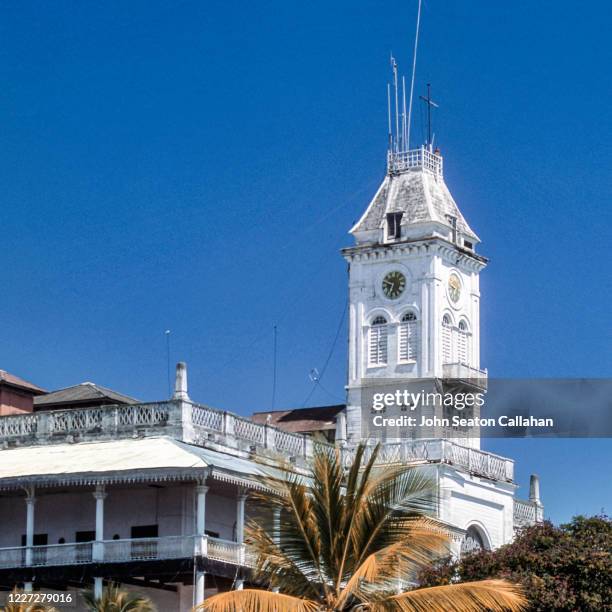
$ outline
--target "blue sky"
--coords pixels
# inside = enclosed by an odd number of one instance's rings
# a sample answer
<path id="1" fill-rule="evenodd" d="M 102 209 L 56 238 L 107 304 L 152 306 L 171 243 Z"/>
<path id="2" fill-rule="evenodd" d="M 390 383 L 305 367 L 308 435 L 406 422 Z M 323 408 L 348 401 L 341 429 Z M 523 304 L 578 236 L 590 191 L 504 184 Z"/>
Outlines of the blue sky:
<path id="1" fill-rule="evenodd" d="M 301 406 L 311 389 L 308 371 L 325 363 L 346 301 L 346 268 L 338 249 L 351 243 L 346 232 L 365 207 L 384 175 L 388 57 L 392 50 L 408 73 L 417 2 L 188 2 L 3 3 L 0 38 L 0 164 L 3 292 L 0 366 L 52 390 L 89 379 L 146 400 L 168 396 L 164 330 L 171 329 L 171 356 L 188 361 L 191 395 L 201 402 L 246 414 L 271 407 L 273 325 L 278 326 L 278 407 Z M 428 81 L 440 106 L 433 127 L 445 158 L 445 177 L 466 218 L 484 241 L 479 251 L 492 259 L 482 278 L 482 362 L 495 377 L 565 376 L 604 377 L 611 376 L 610 273 L 610 81 L 609 4 L 595 1 L 585 9 L 574 2 L 509 2 L 425 0 L 416 86 L 420 94 Z M 600 472 L 611 460 L 610 441 L 550 441 L 489 441 L 486 448 L 515 457 L 523 497 L 530 471 L 540 472 L 547 514 L 555 520 L 612 507 L 612 495 Z M 342 330 L 324 378 L 310 403 L 336 403 L 344 397 L 346 332 Z M 413 135 L 420 140 L 424 124 L 421 108 L 416 108 Z"/>

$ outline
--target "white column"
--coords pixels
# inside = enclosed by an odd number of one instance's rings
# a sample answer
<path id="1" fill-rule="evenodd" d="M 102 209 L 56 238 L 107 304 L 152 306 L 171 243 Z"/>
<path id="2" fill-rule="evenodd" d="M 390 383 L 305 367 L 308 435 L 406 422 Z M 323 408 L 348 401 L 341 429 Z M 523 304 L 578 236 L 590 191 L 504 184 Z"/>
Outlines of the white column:
<path id="1" fill-rule="evenodd" d="M 194 607 L 204 602 L 205 596 L 205 571 L 197 571 L 195 581 L 194 600 Z"/>
<path id="2" fill-rule="evenodd" d="M 244 531 L 245 509 L 245 504 L 247 496 L 244 490 L 240 489 L 237 498 L 237 510 L 236 533 L 236 541 L 242 547 L 241 556 L 243 555 L 244 551 L 243 547 L 244 541 Z M 236 590 L 242 590 L 244 586 L 244 581 L 241 579 L 236 579 Z M 244 559 L 241 557 L 241 565 L 244 565 Z"/>
<path id="3" fill-rule="evenodd" d="M 96 599 L 100 599 L 102 597 L 103 593 L 103 578 L 101 577 L 95 577 L 94 580 L 94 596 Z"/>
<path id="4" fill-rule="evenodd" d="M 196 485 L 196 535 L 205 536 L 205 512 L 206 494 L 210 487 L 203 485 Z"/>
<path id="5" fill-rule="evenodd" d="M 104 501 L 107 494 L 104 485 L 98 485 L 93 493 L 96 503 L 95 530 L 95 542 L 93 543 L 92 556 L 93 560 L 98 561 L 103 560 L 104 554 L 103 546 L 104 534 Z M 94 596 L 97 600 L 103 596 L 103 577 L 94 577 Z"/>
<path id="6" fill-rule="evenodd" d="M 96 503 L 95 532 L 95 541 L 93 547 L 93 560 L 103 560 L 103 546 L 102 542 L 104 539 L 104 501 L 107 494 L 103 485 L 98 485 L 93 493 Z"/>
<path id="7" fill-rule="evenodd" d="M 107 495 L 104 485 L 98 485 L 93 495 L 96 500 L 96 541 L 104 541 L 104 501 Z"/>
<path id="8" fill-rule="evenodd" d="M 35 504 L 36 500 L 34 486 L 27 488 L 26 495 L 26 509 L 27 513 L 26 518 L 26 565 L 31 565 L 33 561 L 33 548 L 35 517 Z"/>
<path id="9" fill-rule="evenodd" d="M 201 537 L 196 538 L 195 547 L 196 563 L 197 565 L 197 555 L 205 556 L 206 548 L 205 532 L 206 518 L 206 497 L 209 487 L 202 484 L 198 484 L 195 489 L 196 493 L 196 535 Z M 196 569 L 194 592 L 194 607 L 204 602 L 205 596 L 205 571 L 200 571 Z"/>
<path id="10" fill-rule="evenodd" d="M 247 494 L 242 490 L 240 490 L 237 499 L 237 511 L 236 534 L 236 540 L 239 544 L 243 544 L 244 540 L 244 531 L 245 509 L 245 505 Z"/>

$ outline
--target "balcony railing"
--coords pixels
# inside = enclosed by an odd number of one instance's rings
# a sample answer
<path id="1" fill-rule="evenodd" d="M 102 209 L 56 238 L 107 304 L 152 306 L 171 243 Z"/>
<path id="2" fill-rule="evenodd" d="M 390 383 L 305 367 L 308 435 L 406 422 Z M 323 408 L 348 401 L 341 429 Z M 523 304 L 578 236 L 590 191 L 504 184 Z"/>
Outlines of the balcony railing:
<path id="1" fill-rule="evenodd" d="M 235 565 L 252 565 L 254 560 L 253 555 L 248 553 L 245 546 L 234 542 L 206 536 L 169 536 L 169 537 L 110 540 L 100 542 L 72 543 L 42 546 L 5 548 L 0 548 L 0 568 L 43 567 L 54 566 L 81 565 L 92 563 L 116 563 L 136 561 L 182 559 L 200 556 Z"/>
<path id="2" fill-rule="evenodd" d="M 332 448 L 328 443 L 315 441 L 306 435 L 290 433 L 266 424 L 260 424 L 236 415 L 194 403 L 169 401 L 160 403 L 111 406 L 92 408 L 39 412 L 32 414 L 0 417 L 0 447 L 130 438 L 151 435 L 165 435 L 204 447 L 210 443 L 232 450 L 246 451 L 260 456 L 289 458 L 306 466 L 317 446 Z M 507 481 L 513 479 L 513 461 L 486 452 L 467 448 L 443 439 L 431 440 L 408 440 L 383 444 L 379 457 L 379 463 L 409 462 L 422 460 L 444 462 L 486 477 Z M 342 450 L 345 464 L 351 464 L 355 449 L 346 446 Z"/>
<path id="3" fill-rule="evenodd" d="M 488 376 L 487 370 L 481 370 L 462 363 L 452 363 L 442 365 L 443 379 L 449 379 L 460 380 L 480 389 L 485 390 L 487 389 Z"/>
<path id="4" fill-rule="evenodd" d="M 422 168 L 430 172 L 437 177 L 442 177 L 443 173 L 443 158 L 438 154 L 430 152 L 426 147 L 420 147 L 422 148 L 405 151 L 395 152 L 389 152 L 387 165 L 389 174 L 398 174 L 412 168 Z"/>
<path id="5" fill-rule="evenodd" d="M 541 521 L 543 517 L 541 515 L 543 507 L 535 502 L 517 499 L 514 499 L 514 508 L 513 513 L 514 529 L 533 525 L 537 522 Z"/>
<path id="6" fill-rule="evenodd" d="M 510 459 L 477 449 L 471 448 L 443 439 L 426 439 L 422 440 L 406 440 L 385 443 L 380 447 L 377 463 L 382 464 L 398 464 L 416 462 L 445 463 L 482 477 L 505 482 L 512 482 L 514 475 L 514 461 Z M 373 446 L 366 451 L 366 458 L 370 458 Z M 350 461 L 350 455 L 346 460 Z"/>

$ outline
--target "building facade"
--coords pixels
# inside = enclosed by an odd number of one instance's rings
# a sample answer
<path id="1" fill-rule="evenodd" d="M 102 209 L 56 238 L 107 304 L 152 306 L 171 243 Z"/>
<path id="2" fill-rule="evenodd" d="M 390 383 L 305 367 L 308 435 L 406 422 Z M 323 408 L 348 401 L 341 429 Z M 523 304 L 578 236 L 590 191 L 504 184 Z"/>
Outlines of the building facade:
<path id="1" fill-rule="evenodd" d="M 479 275 L 487 260 L 476 252 L 478 239 L 461 214 L 444 181 L 442 155 L 424 147 L 415 151 L 390 151 L 387 173 L 371 204 L 351 231 L 356 243 L 342 252 L 349 265 L 349 329 L 347 405 L 326 408 L 324 413 L 277 414 L 250 419 L 202 405 L 189 399 L 186 368 L 179 363 L 173 398 L 158 403 L 143 403 L 90 384 L 36 398 L 36 410 L 0 417 L 0 586 L 73 592 L 89 584 L 99 593 L 105 582 L 116 581 L 153 598 L 161 611 L 184 611 L 218 591 L 242 587 L 250 582 L 252 561 L 244 541 L 244 520 L 266 510 L 249 503 L 249 491 L 262 487 L 262 476 L 285 477 L 279 466 L 305 474 L 316 444 L 338 444 L 348 466 L 357 443 L 372 438 L 363 399 L 365 391 L 390 380 L 431 385 L 435 388 L 486 388 L 486 371 L 481 369 L 479 343 Z M 437 483 L 436 517 L 449 530 L 454 555 L 477 547 L 494 548 L 510 541 L 517 528 L 543 518 L 537 480 L 533 479 L 529 502 L 515 498 L 514 461 L 481 450 L 479 436 L 433 428 L 408 436 L 396 431 L 384 435 L 378 463 L 427 466 Z M 333 421 L 334 434 L 319 442 L 303 431 L 329 430 Z"/>

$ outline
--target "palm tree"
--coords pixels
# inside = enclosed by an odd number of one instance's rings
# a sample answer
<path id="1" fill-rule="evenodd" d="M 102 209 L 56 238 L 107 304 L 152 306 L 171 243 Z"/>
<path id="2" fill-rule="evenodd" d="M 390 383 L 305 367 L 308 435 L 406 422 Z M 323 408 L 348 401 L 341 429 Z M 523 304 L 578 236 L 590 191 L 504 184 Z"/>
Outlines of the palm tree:
<path id="1" fill-rule="evenodd" d="M 156 612 L 156 607 L 149 598 L 131 595 L 128 591 L 121 589 L 118 584 L 112 584 L 104 589 L 102 597 L 98 598 L 90 591 L 84 593 L 83 596 L 88 611 L 92 612 Z"/>
<path id="2" fill-rule="evenodd" d="M 357 448 L 354 462 L 346 474 L 339 449 L 316 452 L 308 479 L 293 475 L 283 482 L 269 480 L 266 484 L 273 491 L 255 494 L 262 507 L 280 510 L 282 520 L 249 521 L 246 538 L 255 559 L 255 580 L 269 585 L 273 590 L 254 589 L 236 590 L 218 594 L 206 600 L 197 609 L 212 612 L 266 612 L 417 611 L 518 611 L 524 609 L 525 601 L 519 587 L 502 580 L 491 580 L 420 589 L 404 590 L 400 577 L 415 576 L 417 570 L 447 549 L 447 535 L 439 522 L 427 517 L 435 508 L 435 484 L 424 469 L 401 467 L 375 467 L 378 446 L 366 462 L 364 445 Z"/>

